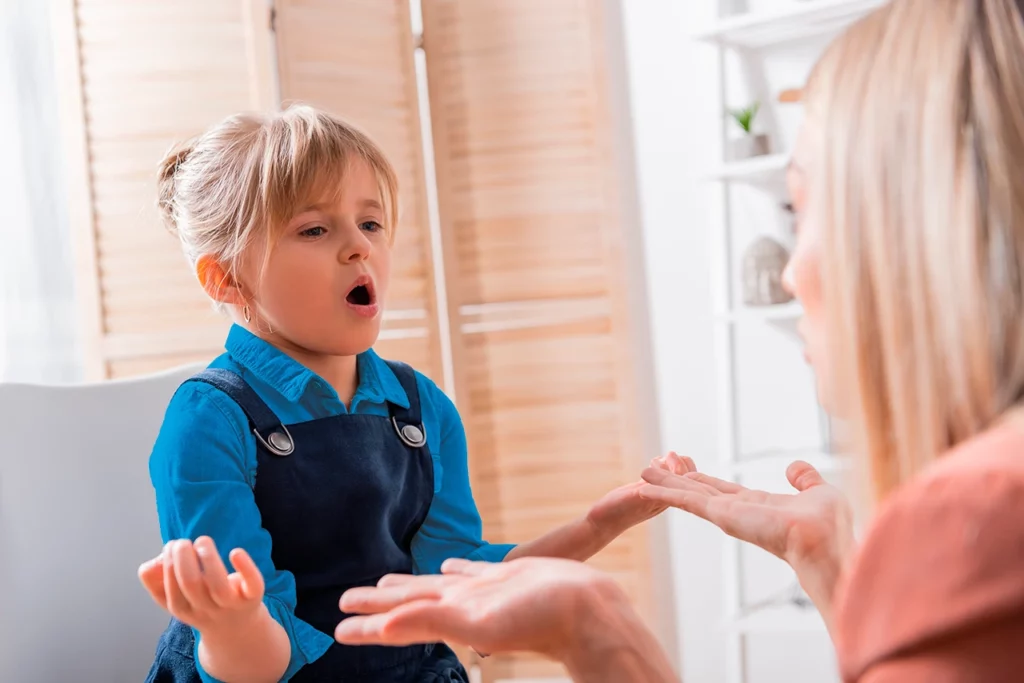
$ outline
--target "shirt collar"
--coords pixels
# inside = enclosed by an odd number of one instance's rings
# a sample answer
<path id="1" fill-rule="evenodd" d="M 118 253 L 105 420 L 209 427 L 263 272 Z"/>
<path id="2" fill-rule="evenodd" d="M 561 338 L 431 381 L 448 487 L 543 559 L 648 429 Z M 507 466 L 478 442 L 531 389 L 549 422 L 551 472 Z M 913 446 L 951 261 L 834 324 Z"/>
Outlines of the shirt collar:
<path id="1" fill-rule="evenodd" d="M 239 325 L 233 324 L 224 347 L 235 361 L 259 379 L 276 389 L 287 401 L 296 402 L 301 399 L 312 382 L 320 379 L 315 373 L 269 343 Z M 410 407 L 409 398 L 392 370 L 371 348 L 357 357 L 359 383 L 352 404 L 353 410 L 361 400 L 380 403 L 388 402 L 406 409 Z"/>

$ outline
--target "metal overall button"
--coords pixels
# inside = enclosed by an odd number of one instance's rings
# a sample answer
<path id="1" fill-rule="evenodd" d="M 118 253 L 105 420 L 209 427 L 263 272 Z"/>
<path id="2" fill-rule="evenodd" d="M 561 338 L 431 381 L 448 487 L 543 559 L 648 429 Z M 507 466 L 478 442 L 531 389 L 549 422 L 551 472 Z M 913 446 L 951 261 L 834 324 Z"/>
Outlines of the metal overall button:
<path id="1" fill-rule="evenodd" d="M 426 444 L 426 438 L 425 429 L 420 425 L 407 424 L 403 426 L 399 426 L 396 419 L 392 416 L 392 422 L 397 433 L 404 444 L 412 448 L 420 448 Z"/>
<path id="2" fill-rule="evenodd" d="M 254 430 L 255 435 L 262 445 L 270 452 L 275 455 L 282 456 L 290 455 L 294 450 L 294 442 L 286 427 L 282 426 L 270 433 L 265 440 L 258 430 Z"/>

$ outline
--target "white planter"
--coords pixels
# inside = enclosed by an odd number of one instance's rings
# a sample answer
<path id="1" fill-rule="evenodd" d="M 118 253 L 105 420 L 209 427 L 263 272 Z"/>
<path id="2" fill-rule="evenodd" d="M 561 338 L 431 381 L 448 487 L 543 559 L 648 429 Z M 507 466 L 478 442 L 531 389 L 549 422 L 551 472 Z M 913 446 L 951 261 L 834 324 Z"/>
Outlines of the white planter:
<path id="1" fill-rule="evenodd" d="M 747 135 L 730 141 L 730 149 L 729 154 L 730 160 L 736 161 L 771 154 L 771 148 L 770 141 L 767 134 L 756 134 L 754 135 Z"/>

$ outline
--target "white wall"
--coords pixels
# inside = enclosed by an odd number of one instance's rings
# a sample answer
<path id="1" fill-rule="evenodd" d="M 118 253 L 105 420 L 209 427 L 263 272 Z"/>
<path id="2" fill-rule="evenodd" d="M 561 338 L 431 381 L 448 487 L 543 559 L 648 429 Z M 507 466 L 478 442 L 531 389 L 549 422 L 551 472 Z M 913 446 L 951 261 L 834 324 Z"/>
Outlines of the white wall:
<path id="1" fill-rule="evenodd" d="M 737 188 L 727 196 L 721 187 L 698 178 L 720 163 L 725 119 L 718 100 L 720 72 L 728 74 L 730 105 L 751 100 L 750 77 L 731 56 L 720 63 L 717 49 L 689 40 L 687 36 L 710 23 L 716 16 L 717 0 L 620 0 L 631 103 L 636 168 L 662 447 L 693 456 L 702 470 L 718 471 L 718 429 L 725 416 L 719 406 L 712 262 L 716 222 L 722 220 L 727 205 L 735 227 L 734 264 L 755 235 L 769 231 L 785 238 L 786 222 L 778 211 L 779 198 L 746 188 Z M 760 322 L 736 329 L 736 447 L 744 454 L 817 448 L 822 438 L 811 376 L 792 340 Z M 708 525 L 674 510 L 669 517 L 673 584 L 664 594 L 676 604 L 678 653 L 684 682 L 713 683 L 727 680 L 723 569 L 723 535 Z M 746 638 L 746 680 L 752 682 L 784 680 L 788 683 L 837 680 L 831 646 L 823 630 L 797 630 L 781 633 L 759 633 Z M 793 576 L 781 562 L 750 546 L 742 551 L 744 599 L 751 603 L 786 588 Z M 799 86 L 820 47 L 819 43 L 781 51 L 766 60 L 761 84 L 771 96 L 786 87 Z M 790 148 L 800 120 L 799 111 L 774 106 L 762 118 L 782 152 Z M 772 488 L 785 487 L 783 464 L 767 467 L 768 477 L 745 481 L 748 485 Z M 757 9 L 794 0 L 755 0 Z"/>
<path id="2" fill-rule="evenodd" d="M 707 122 L 716 120 L 717 106 L 710 96 L 715 92 L 717 61 L 714 51 L 684 39 L 686 28 L 711 15 L 711 3 L 681 0 L 629 0 L 622 2 L 623 26 L 627 49 L 639 201 L 643 226 L 649 305 L 663 447 L 692 456 L 701 464 L 714 460 L 716 440 L 714 346 L 710 259 L 710 231 L 705 228 L 713 207 L 709 191 L 693 179 L 714 160 L 718 149 L 714 130 L 707 130 Z M 682 676 L 685 681 L 722 681 L 724 642 L 713 628 L 720 615 L 720 532 L 679 513 L 669 513 Z"/>

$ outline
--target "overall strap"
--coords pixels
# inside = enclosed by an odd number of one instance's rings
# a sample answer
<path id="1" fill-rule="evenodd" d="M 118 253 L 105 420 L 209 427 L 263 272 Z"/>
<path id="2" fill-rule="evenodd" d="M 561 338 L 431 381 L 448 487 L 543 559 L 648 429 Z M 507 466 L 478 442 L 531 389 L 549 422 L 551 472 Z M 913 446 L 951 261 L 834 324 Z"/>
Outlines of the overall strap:
<path id="1" fill-rule="evenodd" d="M 294 451 L 294 443 L 288 430 L 266 404 L 239 374 L 223 369 L 207 368 L 186 381 L 206 383 L 223 392 L 241 408 L 248 418 L 250 426 L 261 445 L 273 454 L 283 456 L 288 455 Z"/>
<path id="2" fill-rule="evenodd" d="M 420 397 L 415 372 L 412 367 L 404 363 L 387 360 L 386 363 L 394 373 L 406 394 L 409 404 L 409 409 L 390 402 L 388 404 L 391 420 L 400 439 L 410 448 L 422 448 L 426 443 L 426 433 L 422 421 Z"/>

